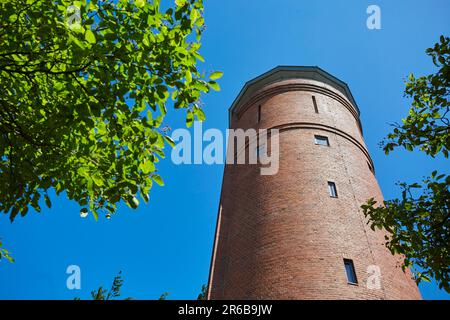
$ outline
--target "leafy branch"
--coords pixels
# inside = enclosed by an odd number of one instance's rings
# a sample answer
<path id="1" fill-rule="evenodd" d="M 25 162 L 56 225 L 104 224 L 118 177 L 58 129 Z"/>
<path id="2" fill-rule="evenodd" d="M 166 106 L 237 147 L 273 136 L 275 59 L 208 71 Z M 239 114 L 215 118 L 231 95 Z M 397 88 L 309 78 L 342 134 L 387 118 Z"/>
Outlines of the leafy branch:
<path id="1" fill-rule="evenodd" d="M 49 208 L 51 204 L 49 192 L 52 188 L 58 195 L 63 192 L 80 205 L 80 215 L 84 218 L 89 212 L 96 220 L 101 214 L 108 218 L 116 213 L 117 205 L 122 202 L 132 208 L 137 208 L 141 201 L 148 202 L 152 184 L 164 185 L 163 178 L 158 174 L 157 164 L 164 156 L 165 143 L 174 146 L 166 130 L 161 129 L 169 107 L 185 111 L 186 125 L 190 126 L 195 118 L 202 121 L 206 118 L 200 103 L 201 95 L 220 88 L 216 80 L 222 76 L 222 72 L 213 72 L 208 76 L 197 67 L 204 60 L 200 53 L 201 37 L 205 27 L 203 12 L 203 0 L 178 0 L 172 5 L 163 9 L 158 0 L 120 1 L 84 0 L 77 1 L 79 20 L 72 21 L 74 1 L 17 0 L 0 2 L 0 211 L 9 215 L 11 222 L 19 215 L 25 216 L 31 207 L 39 212 L 43 201 Z"/>
<path id="2" fill-rule="evenodd" d="M 387 231 L 386 240 L 386 245 L 393 254 L 401 254 L 404 258 L 404 268 L 408 267 L 412 268 L 415 274 L 417 283 L 423 280 L 428 281 L 432 278 L 436 279 L 440 288 L 450 292 L 450 222 L 450 175 L 433 171 L 430 177 L 424 179 L 423 183 L 399 183 L 402 193 L 402 198 L 385 201 L 380 206 L 373 198 L 361 207 L 372 229 L 379 228 Z M 440 42 L 425 51 L 438 69 L 437 73 L 417 78 L 411 74 L 406 84 L 405 96 L 413 99 L 407 117 L 403 119 L 401 124 L 394 124 L 394 130 L 381 142 L 381 146 L 387 155 L 399 146 L 411 152 L 416 148 L 434 158 L 439 154 L 448 159 L 450 147 L 450 124 L 449 113 L 450 103 L 449 99 L 450 87 L 450 38 L 441 36 Z"/>

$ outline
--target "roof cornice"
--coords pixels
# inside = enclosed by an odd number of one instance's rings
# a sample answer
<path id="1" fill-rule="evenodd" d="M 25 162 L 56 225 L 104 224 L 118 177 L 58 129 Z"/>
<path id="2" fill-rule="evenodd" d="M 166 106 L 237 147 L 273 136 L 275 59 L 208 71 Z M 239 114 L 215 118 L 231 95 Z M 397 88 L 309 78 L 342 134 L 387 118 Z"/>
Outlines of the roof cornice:
<path id="1" fill-rule="evenodd" d="M 267 85 L 285 80 L 294 79 L 302 79 L 315 80 L 331 86 L 344 95 L 351 103 L 355 108 L 359 116 L 360 115 L 360 111 L 347 84 L 317 66 L 278 66 L 245 83 L 244 87 L 241 90 L 229 109 L 229 113 L 230 121 L 232 115 L 237 109 L 238 106 L 242 106 L 246 102 L 258 91 L 262 88 Z"/>

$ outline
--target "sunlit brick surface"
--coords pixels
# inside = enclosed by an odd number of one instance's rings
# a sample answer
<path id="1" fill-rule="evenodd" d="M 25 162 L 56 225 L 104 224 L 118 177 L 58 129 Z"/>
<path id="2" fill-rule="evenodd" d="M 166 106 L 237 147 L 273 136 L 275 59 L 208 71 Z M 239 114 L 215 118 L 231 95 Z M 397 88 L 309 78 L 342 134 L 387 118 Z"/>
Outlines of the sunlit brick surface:
<path id="1" fill-rule="evenodd" d="M 231 128 L 280 128 L 280 165 L 278 174 L 271 176 L 260 176 L 259 165 L 227 165 L 224 173 L 216 236 L 210 275 L 208 298 L 213 299 L 421 299 L 420 294 L 409 271 L 403 272 L 400 266 L 400 259 L 391 255 L 384 245 L 384 233 L 371 231 L 359 206 L 369 198 L 373 197 L 382 202 L 382 195 L 375 177 L 369 168 L 372 164 L 358 124 L 359 120 L 358 112 L 346 95 L 330 85 L 311 79 L 287 79 L 283 76 L 284 80 L 266 85 L 239 105 L 239 113 L 231 118 Z M 381 289 L 370 289 L 367 285 L 368 277 L 367 268 L 372 265 L 378 266 L 381 271 Z M 358 281 L 357 285 L 348 284 L 343 261 L 344 257 L 353 260 Z M 328 136 L 330 147 L 320 146 L 314 144 L 314 135 Z M 330 198 L 327 181 L 335 182 L 339 198 Z M 313 94 L 316 98 L 319 114 L 315 113 L 312 98 Z M 261 122 L 257 124 L 257 109 L 261 105 Z"/>

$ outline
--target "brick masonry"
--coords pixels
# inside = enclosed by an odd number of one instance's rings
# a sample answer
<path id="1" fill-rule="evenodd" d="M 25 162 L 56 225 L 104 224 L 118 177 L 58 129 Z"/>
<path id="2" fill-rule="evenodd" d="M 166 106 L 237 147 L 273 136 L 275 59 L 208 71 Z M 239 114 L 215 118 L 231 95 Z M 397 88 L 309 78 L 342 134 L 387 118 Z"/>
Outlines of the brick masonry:
<path id="1" fill-rule="evenodd" d="M 210 274 L 208 294 L 208 299 L 422 299 L 409 270 L 402 271 L 400 257 L 394 257 L 384 246 L 384 233 L 380 231 L 371 231 L 359 206 L 373 196 L 380 202 L 383 197 L 372 169 L 373 164 L 364 142 L 356 108 L 348 97 L 332 85 L 311 79 L 282 77 L 284 79 L 263 86 L 244 101 L 239 101 L 239 113 L 231 118 L 230 127 L 235 128 L 280 128 L 280 165 L 278 173 L 272 176 L 260 176 L 259 165 L 226 165 L 224 174 Z M 366 269 L 372 265 L 379 266 L 381 273 L 381 289 L 369 289 L 366 284 L 370 275 Z M 353 260 L 358 281 L 357 285 L 348 284 L 343 261 L 344 257 Z M 315 145 L 314 135 L 326 136 L 329 140 L 330 147 Z M 336 183 L 338 198 L 329 197 L 328 180 Z M 312 96 L 316 99 L 319 113 L 315 113 Z M 261 122 L 257 123 L 258 106 L 261 106 Z"/>

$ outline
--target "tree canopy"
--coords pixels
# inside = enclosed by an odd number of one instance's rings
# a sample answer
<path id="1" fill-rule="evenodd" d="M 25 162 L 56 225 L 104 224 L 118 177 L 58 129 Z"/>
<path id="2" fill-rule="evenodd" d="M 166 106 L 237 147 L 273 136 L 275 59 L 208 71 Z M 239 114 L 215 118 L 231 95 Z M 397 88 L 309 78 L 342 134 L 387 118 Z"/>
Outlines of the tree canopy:
<path id="1" fill-rule="evenodd" d="M 124 282 L 121 271 L 114 277 L 110 290 L 104 289 L 102 285 L 97 289 L 91 291 L 91 296 L 92 300 L 113 300 L 118 299 L 121 295 L 121 289 Z M 207 284 L 203 284 L 201 289 L 201 293 L 198 295 L 197 300 L 206 300 L 207 296 Z M 168 292 L 164 292 L 159 296 L 158 300 L 166 300 L 170 293 Z M 131 297 L 123 299 L 126 300 L 135 300 Z M 77 297 L 73 300 L 81 300 L 81 298 Z"/>
<path id="2" fill-rule="evenodd" d="M 203 284 L 201 289 L 201 293 L 198 295 L 197 300 L 207 300 L 207 296 L 208 286 L 207 284 Z"/>
<path id="3" fill-rule="evenodd" d="M 9 214 L 11 221 L 19 214 L 25 217 L 30 207 L 40 212 L 42 203 L 52 206 L 48 191 L 54 189 L 57 195 L 64 192 L 81 206 L 80 214 L 84 216 L 90 211 L 97 220 L 99 214 L 109 217 L 116 212 L 117 204 L 122 201 L 132 208 L 136 208 L 142 200 L 147 202 L 153 183 L 164 185 L 163 179 L 157 172 L 156 164 L 164 155 L 164 145 L 173 145 L 163 120 L 168 108 L 183 109 L 187 125 L 191 124 L 195 118 L 202 121 L 205 117 L 199 100 L 202 93 L 220 89 L 216 81 L 222 72 L 201 73 L 197 65 L 204 60 L 199 52 L 202 33 L 205 29 L 202 0 L 175 0 L 172 6 L 160 4 L 159 0 L 76 1 L 58 0 L 0 0 L 0 211 Z"/>
<path id="4" fill-rule="evenodd" d="M 0 262 L 2 259 L 3 258 L 9 261 L 10 262 L 14 262 L 14 260 L 11 255 L 9 251 L 5 248 L 4 249 L 3 244 L 0 237 Z"/>
<path id="5" fill-rule="evenodd" d="M 101 286 L 96 290 L 92 290 L 91 292 L 91 296 L 92 300 L 114 300 L 120 297 L 121 295 L 121 290 L 124 281 L 121 272 L 121 270 L 114 278 L 110 289 L 105 289 Z M 130 297 L 123 299 L 126 300 L 132 300 L 134 299 Z M 77 297 L 73 300 L 81 300 L 81 299 Z"/>
<path id="6" fill-rule="evenodd" d="M 402 198 L 387 201 L 381 206 L 377 206 L 373 198 L 366 204 L 362 206 L 372 228 L 383 228 L 388 231 L 386 244 L 393 254 L 401 254 L 405 256 L 404 267 L 412 267 L 417 281 L 435 279 L 440 287 L 450 293 L 450 174 L 433 171 L 430 176 L 425 178 L 421 183 L 400 183 Z M 387 155 L 397 147 L 402 147 L 409 151 L 417 149 L 432 157 L 441 156 L 448 158 L 450 149 L 450 120 L 449 115 L 450 103 L 449 99 L 450 89 L 450 38 L 441 36 L 440 42 L 425 51 L 438 69 L 436 73 L 418 78 L 411 74 L 406 84 L 405 96 L 413 100 L 407 116 L 403 119 L 401 124 L 395 124 L 394 129 L 381 144 Z"/>

